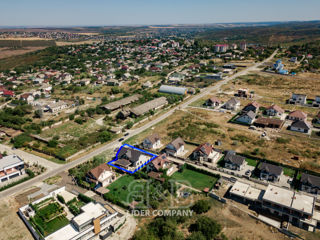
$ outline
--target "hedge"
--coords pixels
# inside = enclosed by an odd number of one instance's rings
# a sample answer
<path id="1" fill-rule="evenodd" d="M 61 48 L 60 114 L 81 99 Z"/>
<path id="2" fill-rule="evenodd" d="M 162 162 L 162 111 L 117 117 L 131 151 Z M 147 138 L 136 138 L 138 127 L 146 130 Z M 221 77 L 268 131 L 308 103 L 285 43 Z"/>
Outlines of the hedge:
<path id="1" fill-rule="evenodd" d="M 80 193 L 78 196 L 78 199 L 84 202 L 84 203 L 95 202 L 92 198 L 88 197 L 83 194 Z"/>

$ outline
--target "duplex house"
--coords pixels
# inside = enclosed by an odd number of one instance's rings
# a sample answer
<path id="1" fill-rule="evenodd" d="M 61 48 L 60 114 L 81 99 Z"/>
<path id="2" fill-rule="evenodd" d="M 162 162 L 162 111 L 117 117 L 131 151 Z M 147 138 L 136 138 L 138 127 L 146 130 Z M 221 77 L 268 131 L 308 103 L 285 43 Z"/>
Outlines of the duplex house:
<path id="1" fill-rule="evenodd" d="M 309 133 L 311 129 L 311 128 L 308 123 L 304 120 L 297 120 L 295 121 L 291 124 L 290 129 L 291 131 L 295 131 L 305 133 Z"/>
<path id="2" fill-rule="evenodd" d="M 126 169 L 135 169 L 142 166 L 144 164 L 150 159 L 150 156 L 149 156 L 138 150 L 126 147 L 122 147 L 118 154 L 118 159 L 119 160 L 115 161 L 115 164 Z"/>
<path id="3" fill-rule="evenodd" d="M 162 145 L 161 146 L 161 141 L 160 136 L 156 133 L 153 134 L 144 139 L 142 144 L 145 149 L 157 149 L 161 147 Z"/>
<path id="4" fill-rule="evenodd" d="M 212 145 L 208 143 L 204 143 L 197 147 L 193 152 L 190 157 L 193 160 L 201 162 L 201 163 L 206 162 L 216 162 L 218 161 L 220 157 L 220 153 L 214 150 L 213 146 Z"/>
<path id="5" fill-rule="evenodd" d="M 320 177 L 312 175 L 306 173 L 302 173 L 300 181 L 300 185 L 301 190 L 306 192 L 316 194 L 320 194 Z"/>
<path id="6" fill-rule="evenodd" d="M 279 181 L 280 178 L 283 172 L 283 171 L 282 167 L 264 162 L 262 162 L 259 167 L 260 173 L 260 178 L 261 180 L 265 180 L 273 182 Z"/>
<path id="7" fill-rule="evenodd" d="M 86 178 L 87 182 L 92 183 L 93 183 L 97 186 L 95 187 L 104 187 L 108 185 L 114 181 L 116 177 L 115 174 L 109 166 L 105 163 L 102 164 L 92 169 L 86 174 Z"/>
<path id="8" fill-rule="evenodd" d="M 178 137 L 166 146 L 165 150 L 168 155 L 175 156 L 182 155 L 184 153 L 184 149 L 185 143 L 182 138 Z"/>
<path id="9" fill-rule="evenodd" d="M 3 157 L 0 154 L 0 182 L 4 182 L 24 174 L 25 173 L 24 166 L 24 162 L 19 156 L 15 155 L 11 155 Z"/>
<path id="10" fill-rule="evenodd" d="M 213 108 L 218 106 L 222 103 L 221 102 L 218 98 L 214 97 L 209 98 L 205 103 L 205 106 L 212 107 L 213 107 Z"/>
<path id="11" fill-rule="evenodd" d="M 289 103 L 292 104 L 299 104 L 303 105 L 306 104 L 307 96 L 308 95 L 302 94 L 297 94 L 293 93 L 291 98 L 289 99 Z"/>
<path id="12" fill-rule="evenodd" d="M 248 112 L 251 111 L 255 113 L 257 113 L 260 107 L 260 104 L 254 101 L 254 102 L 251 103 L 244 107 L 242 111 L 244 112 Z"/>
<path id="13" fill-rule="evenodd" d="M 239 109 L 240 105 L 240 101 L 235 98 L 232 98 L 226 102 L 222 107 L 225 109 L 235 111 Z"/>
<path id="14" fill-rule="evenodd" d="M 249 112 L 244 112 L 234 120 L 237 122 L 247 124 L 252 124 L 254 122 L 256 115 L 256 113 L 250 110 Z"/>
<path id="15" fill-rule="evenodd" d="M 235 170 L 239 171 L 243 169 L 246 165 L 245 157 L 238 155 L 233 151 L 228 151 L 226 154 L 224 159 L 225 167 L 226 168 L 233 170 Z"/>
<path id="16" fill-rule="evenodd" d="M 270 116 L 281 117 L 284 112 L 284 111 L 280 106 L 273 104 L 273 105 L 267 108 L 266 111 L 265 111 L 268 116 Z"/>
<path id="17" fill-rule="evenodd" d="M 302 120 L 300 121 L 305 120 L 307 119 L 307 114 L 299 110 L 297 110 L 292 112 L 288 115 L 288 119 L 293 121 Z"/>

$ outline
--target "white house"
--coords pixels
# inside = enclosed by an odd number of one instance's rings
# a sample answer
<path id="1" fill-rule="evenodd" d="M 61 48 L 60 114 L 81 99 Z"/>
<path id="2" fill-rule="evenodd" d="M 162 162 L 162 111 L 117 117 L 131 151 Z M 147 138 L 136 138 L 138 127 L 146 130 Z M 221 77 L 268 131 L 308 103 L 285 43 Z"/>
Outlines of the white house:
<path id="1" fill-rule="evenodd" d="M 156 133 L 153 134 L 144 139 L 142 144 L 144 148 L 149 149 L 157 149 L 161 147 L 162 146 L 160 136 Z"/>
<path id="2" fill-rule="evenodd" d="M 185 144 L 182 138 L 178 137 L 178 138 L 174 140 L 170 143 L 167 145 L 165 150 L 168 155 L 175 156 L 183 155 L 184 153 L 184 146 Z"/>
<path id="3" fill-rule="evenodd" d="M 297 94 L 293 93 L 291 99 L 289 99 L 289 103 L 292 104 L 306 104 L 307 96 L 308 95 L 301 94 Z"/>
<path id="4" fill-rule="evenodd" d="M 24 166 L 24 162 L 19 156 L 15 155 L 10 155 L 3 157 L 1 155 L 0 164 L 0 182 L 4 182 L 8 180 L 12 179 L 21 175 L 25 174 Z"/>
<path id="5" fill-rule="evenodd" d="M 234 120 L 237 122 L 247 124 L 252 124 L 255 119 L 256 115 L 256 113 L 252 111 L 248 111 L 250 112 L 246 112 L 242 114 Z"/>

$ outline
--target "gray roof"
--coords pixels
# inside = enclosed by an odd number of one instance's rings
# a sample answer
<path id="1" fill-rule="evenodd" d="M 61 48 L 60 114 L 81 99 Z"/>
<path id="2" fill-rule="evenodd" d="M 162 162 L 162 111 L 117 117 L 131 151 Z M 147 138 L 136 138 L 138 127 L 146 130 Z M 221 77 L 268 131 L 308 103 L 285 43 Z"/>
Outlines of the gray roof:
<path id="1" fill-rule="evenodd" d="M 310 126 L 304 121 L 299 120 L 294 122 L 291 124 L 291 127 L 295 127 L 297 128 L 309 130 L 310 128 Z"/>
<path id="2" fill-rule="evenodd" d="M 239 166 L 243 164 L 245 160 L 245 157 L 238 155 L 236 155 L 236 153 L 232 151 L 228 151 L 226 155 L 225 156 L 224 161 L 233 163 L 234 164 L 239 165 Z"/>
<path id="3" fill-rule="evenodd" d="M 1 172 L 4 168 L 9 167 L 16 164 L 23 164 L 24 162 L 21 158 L 16 155 L 8 155 L 10 156 L 6 156 L 1 159 L 0 160 L 0 170 Z"/>
<path id="4" fill-rule="evenodd" d="M 226 105 L 233 106 L 239 103 L 240 101 L 235 98 L 233 98 L 229 99 L 226 103 Z"/>
<path id="5" fill-rule="evenodd" d="M 136 107 L 132 109 L 131 110 L 131 111 L 134 115 L 139 116 L 144 114 L 150 111 L 151 110 L 155 109 L 167 104 L 168 103 L 166 97 L 160 97 L 145 103 Z"/>
<path id="6" fill-rule="evenodd" d="M 187 91 L 187 89 L 183 87 L 177 87 L 165 85 L 162 85 L 159 90 L 159 92 L 168 93 L 181 95 L 185 95 Z"/>
<path id="7" fill-rule="evenodd" d="M 157 142 L 159 139 L 160 141 L 160 137 L 158 133 L 155 133 L 151 135 L 146 138 L 147 139 L 153 144 Z"/>
<path id="8" fill-rule="evenodd" d="M 302 173 L 301 178 L 301 182 L 305 184 L 309 184 L 320 188 L 320 177 L 312 175 L 306 173 Z"/>
<path id="9" fill-rule="evenodd" d="M 283 171 L 282 167 L 275 165 L 264 162 L 263 161 L 259 167 L 260 171 L 264 171 L 277 176 L 281 175 L 282 171 Z"/>
<path id="10" fill-rule="evenodd" d="M 112 111 L 113 110 L 117 109 L 121 107 L 129 104 L 138 100 L 141 96 L 142 95 L 137 94 L 130 96 L 107 104 L 101 107 Z"/>
<path id="11" fill-rule="evenodd" d="M 141 155 L 144 155 L 143 152 L 140 151 L 135 149 L 124 147 L 122 147 L 118 155 L 118 159 L 126 159 L 133 163 L 137 161 L 138 161 Z"/>

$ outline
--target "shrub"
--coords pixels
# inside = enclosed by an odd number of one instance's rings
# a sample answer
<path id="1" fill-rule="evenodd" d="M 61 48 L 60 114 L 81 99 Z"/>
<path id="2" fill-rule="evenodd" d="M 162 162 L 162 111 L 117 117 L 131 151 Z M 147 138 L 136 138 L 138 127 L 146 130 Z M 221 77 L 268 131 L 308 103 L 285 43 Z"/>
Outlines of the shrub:
<path id="1" fill-rule="evenodd" d="M 65 204 L 65 198 L 64 200 L 63 196 L 59 195 L 57 195 L 57 199 L 58 199 L 60 203 Z"/>
<path id="2" fill-rule="evenodd" d="M 201 214 L 206 212 L 210 210 L 211 207 L 209 202 L 206 200 L 200 200 L 198 201 L 193 205 L 191 209 L 198 214 Z"/>
<path id="3" fill-rule="evenodd" d="M 78 196 L 79 200 L 83 201 L 85 203 L 94 202 L 94 200 L 92 198 L 88 197 L 83 194 L 80 193 Z"/>

